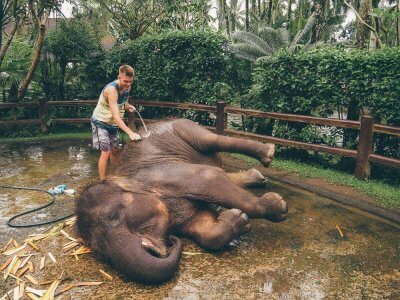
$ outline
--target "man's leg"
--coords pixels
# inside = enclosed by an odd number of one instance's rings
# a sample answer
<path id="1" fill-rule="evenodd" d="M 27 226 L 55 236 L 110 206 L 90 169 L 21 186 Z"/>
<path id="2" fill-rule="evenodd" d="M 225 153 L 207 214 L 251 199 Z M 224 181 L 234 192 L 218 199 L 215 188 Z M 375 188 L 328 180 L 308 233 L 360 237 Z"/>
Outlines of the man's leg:
<path id="1" fill-rule="evenodd" d="M 109 133 L 109 140 L 111 148 L 111 153 L 110 157 L 111 163 L 114 167 L 116 164 L 119 152 L 120 152 L 120 148 L 119 144 L 120 142 L 119 137 L 119 133 L 117 132 L 114 134 Z"/>
<path id="2" fill-rule="evenodd" d="M 100 157 L 98 163 L 98 169 L 100 181 L 106 178 L 107 176 L 107 172 L 108 160 L 109 160 L 111 155 L 111 151 L 101 151 Z"/>
<path id="3" fill-rule="evenodd" d="M 112 138 L 107 130 L 97 127 L 92 124 L 92 126 L 93 148 L 101 151 L 100 157 L 98 163 L 98 169 L 100 181 L 107 177 L 107 173 L 108 161 L 111 155 L 111 140 Z"/>

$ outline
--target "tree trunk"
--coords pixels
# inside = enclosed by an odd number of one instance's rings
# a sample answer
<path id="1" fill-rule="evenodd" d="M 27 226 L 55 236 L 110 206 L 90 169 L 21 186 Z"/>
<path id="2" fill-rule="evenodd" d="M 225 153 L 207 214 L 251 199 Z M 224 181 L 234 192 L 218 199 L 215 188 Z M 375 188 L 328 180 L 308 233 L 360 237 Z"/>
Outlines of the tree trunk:
<path id="1" fill-rule="evenodd" d="M 249 31 L 249 0 L 246 0 L 245 3 L 245 25 L 246 31 Z"/>
<path id="2" fill-rule="evenodd" d="M 291 19 L 292 10 L 291 8 L 292 4 L 292 0 L 289 0 L 288 3 L 288 9 L 287 18 L 286 29 L 290 29 Z"/>
<path id="3" fill-rule="evenodd" d="M 34 56 L 33 60 L 24 79 L 22 81 L 19 87 L 18 95 L 17 97 L 19 102 L 23 99 L 25 95 L 29 85 L 32 79 L 40 59 L 40 56 L 45 36 L 45 33 L 46 29 L 45 24 L 49 15 L 50 11 L 51 10 L 47 10 L 45 13 L 44 20 L 40 23 L 39 28 L 39 35 L 37 39 Z"/>
<path id="4" fill-rule="evenodd" d="M 15 35 L 17 28 L 18 28 L 19 18 L 17 17 L 14 21 L 13 27 L 12 28 L 8 36 L 7 40 L 0 50 L 0 68 L 1 66 L 3 61 L 6 53 Z M 0 46 L 2 45 L 1 42 L 2 42 L 0 38 Z"/>
<path id="5" fill-rule="evenodd" d="M 272 12 L 273 6 L 273 0 L 269 0 L 268 6 L 267 17 L 267 24 L 270 25 L 271 25 Z"/>
<path id="6" fill-rule="evenodd" d="M 226 26 L 226 31 L 228 36 L 230 36 L 229 19 L 229 17 L 227 11 L 227 7 L 226 0 L 223 0 L 222 2 L 223 6 L 223 10 Z"/>
<path id="7" fill-rule="evenodd" d="M 218 22 L 218 30 L 221 30 L 223 27 L 223 7 L 222 0 L 218 0 L 217 2 L 218 6 L 217 16 Z"/>
<path id="8" fill-rule="evenodd" d="M 230 20 L 231 32 L 235 32 L 236 30 L 236 17 L 234 12 L 237 10 L 237 0 L 233 1 L 231 1 L 229 16 L 230 16 Z"/>
<path id="9" fill-rule="evenodd" d="M 303 16 L 303 0 L 299 0 L 297 12 L 296 29 L 296 33 L 302 30 Z"/>
<path id="10" fill-rule="evenodd" d="M 2 21 L 4 17 L 4 5 L 3 0 L 1 0 L 0 3 L 0 21 Z M 0 48 L 2 45 L 3 35 L 3 31 L 1 27 L 0 34 Z"/>
<path id="11" fill-rule="evenodd" d="M 367 47 L 367 41 L 369 41 L 370 33 L 370 29 L 368 28 L 357 19 L 356 24 L 356 47 L 360 49 L 366 49 Z M 370 19 L 370 15 L 372 10 L 372 0 L 361 0 L 360 5 L 359 14 L 363 21 L 367 24 L 371 25 Z"/>
<path id="12" fill-rule="evenodd" d="M 398 16 L 397 19 L 397 24 L 396 28 L 397 30 L 396 34 L 397 46 L 398 48 L 400 45 L 400 16 Z M 397 12 L 400 13 L 400 1 L 398 0 L 397 3 Z"/>
<path id="13" fill-rule="evenodd" d="M 323 1 L 325 0 L 318 0 L 314 2 L 315 4 L 315 21 L 314 25 L 312 29 L 311 38 L 310 42 L 313 44 L 322 39 L 322 30 L 321 30 L 323 19 Z"/>
<path id="14" fill-rule="evenodd" d="M 66 72 L 67 62 L 62 62 L 60 63 L 61 77 L 59 81 L 59 90 L 58 95 L 59 93 L 59 98 L 60 100 L 64 100 L 64 88 L 65 76 Z"/>

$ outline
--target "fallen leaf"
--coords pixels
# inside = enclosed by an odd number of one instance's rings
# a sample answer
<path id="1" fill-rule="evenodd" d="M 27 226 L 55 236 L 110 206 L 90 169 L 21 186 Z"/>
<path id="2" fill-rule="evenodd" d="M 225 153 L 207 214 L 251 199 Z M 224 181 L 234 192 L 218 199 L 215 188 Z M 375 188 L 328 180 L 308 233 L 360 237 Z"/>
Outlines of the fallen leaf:
<path id="1" fill-rule="evenodd" d="M 182 252 L 182 254 L 191 256 L 196 255 L 201 255 L 206 253 L 196 252 Z"/>
<path id="2" fill-rule="evenodd" d="M 34 266 L 32 261 L 29 261 L 28 263 L 29 267 L 29 271 L 32 273 L 34 273 Z"/>
<path id="3" fill-rule="evenodd" d="M 21 260 L 18 258 L 13 267 L 10 273 L 14 275 L 15 275 L 21 264 Z"/>
<path id="4" fill-rule="evenodd" d="M 23 298 L 25 294 L 25 284 L 26 284 L 23 280 L 23 283 L 22 281 L 19 287 L 19 290 L 20 298 Z"/>
<path id="5" fill-rule="evenodd" d="M 27 243 L 34 249 L 38 251 L 40 251 L 40 249 L 36 246 L 38 245 L 36 245 L 30 240 L 26 240 Z"/>
<path id="6" fill-rule="evenodd" d="M 106 278 L 111 281 L 113 280 L 113 277 L 109 274 L 101 269 L 99 269 L 100 273 Z"/>
<path id="7" fill-rule="evenodd" d="M 4 274 L 4 279 L 5 281 L 11 272 L 14 266 L 18 259 L 18 256 L 15 255 L 12 260 Z"/>
<path id="8" fill-rule="evenodd" d="M 3 265 L 0 266 L 0 271 L 2 271 L 10 264 L 13 259 L 13 257 L 8 258 L 6 261 L 5 261 Z"/>
<path id="9" fill-rule="evenodd" d="M 19 300 L 20 298 L 20 288 L 21 287 L 17 286 L 13 289 L 13 299 L 15 300 Z"/>
<path id="10" fill-rule="evenodd" d="M 19 246 L 18 242 L 14 239 L 13 238 L 12 242 L 15 248 L 18 248 Z"/>
<path id="11" fill-rule="evenodd" d="M 53 300 L 55 295 L 55 292 L 57 288 L 61 281 L 57 279 L 55 280 L 54 280 L 50 287 L 48 289 L 42 297 L 41 300 Z"/>
<path id="12" fill-rule="evenodd" d="M 43 256 L 40 261 L 40 265 L 39 270 L 40 270 L 44 269 L 45 265 L 45 261 L 46 257 L 44 256 Z"/>
<path id="13" fill-rule="evenodd" d="M 25 275 L 24 277 L 30 282 L 35 285 L 39 285 L 38 281 L 32 276 L 30 275 Z"/>
<path id="14" fill-rule="evenodd" d="M 345 237 L 344 236 L 338 224 L 336 224 L 336 227 L 341 237 Z"/>
<path id="15" fill-rule="evenodd" d="M 62 251 L 65 252 L 69 251 L 69 250 L 74 248 L 80 245 L 79 243 L 71 241 L 73 242 L 69 243 L 69 245 L 68 245 L 64 247 L 63 247 Z"/>
<path id="16" fill-rule="evenodd" d="M 32 293 L 27 293 L 29 292 L 26 293 L 27 297 L 28 297 L 33 300 L 39 300 L 41 299 L 34 294 Z"/>
<path id="17" fill-rule="evenodd" d="M 3 251 L 3 255 L 10 256 L 8 255 L 12 255 L 26 248 L 27 244 L 25 242 L 22 246 L 8 250 L 4 252 Z"/>
<path id="18" fill-rule="evenodd" d="M 28 271 L 30 266 L 28 265 L 27 265 L 21 269 L 15 274 L 17 277 L 21 277 L 22 276 Z"/>
<path id="19" fill-rule="evenodd" d="M 39 290 L 31 288 L 32 287 L 27 286 L 26 289 L 27 294 L 28 292 L 40 297 L 42 297 L 44 295 L 45 291 L 46 290 Z"/>
<path id="20" fill-rule="evenodd" d="M 20 268 L 23 268 L 25 265 L 29 260 L 32 256 L 33 255 L 28 255 L 22 262 L 20 266 Z"/>
<path id="21" fill-rule="evenodd" d="M 1 251 L 2 253 L 7 250 L 8 246 L 12 243 L 13 239 L 14 238 L 10 238 L 10 239 L 5 245 L 2 249 Z"/>
<path id="22" fill-rule="evenodd" d="M 49 252 L 47 253 L 49 257 L 52 261 L 55 265 L 56 263 L 57 262 L 55 258 L 51 252 Z"/>

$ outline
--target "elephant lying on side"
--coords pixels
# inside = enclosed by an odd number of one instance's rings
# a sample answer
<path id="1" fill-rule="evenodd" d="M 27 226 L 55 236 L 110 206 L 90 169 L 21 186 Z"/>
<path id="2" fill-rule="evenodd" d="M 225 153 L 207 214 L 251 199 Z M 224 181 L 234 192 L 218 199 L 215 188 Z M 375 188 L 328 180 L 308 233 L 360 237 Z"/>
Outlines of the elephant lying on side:
<path id="1" fill-rule="evenodd" d="M 249 218 L 263 218 L 275 222 L 283 220 L 288 210 L 286 202 L 277 193 L 267 193 L 257 198 L 242 187 L 258 184 L 262 184 L 265 180 L 259 171 L 252 169 L 246 172 L 227 174 L 220 168 L 221 162 L 218 152 L 228 152 L 241 153 L 258 159 L 266 166 L 270 164 L 274 153 L 274 145 L 247 140 L 216 135 L 188 120 L 180 119 L 156 124 L 149 127 L 151 135 L 139 142 L 128 142 L 121 153 L 116 167 L 115 176 L 88 187 L 81 194 L 77 202 L 77 225 L 78 233 L 93 250 L 107 258 L 115 268 L 132 280 L 149 283 L 159 283 L 167 280 L 174 276 L 178 266 L 182 250 L 180 241 L 175 235 L 189 237 L 202 247 L 211 250 L 221 249 L 230 242 L 250 230 Z M 228 208 L 218 214 L 213 205 L 219 205 Z"/>

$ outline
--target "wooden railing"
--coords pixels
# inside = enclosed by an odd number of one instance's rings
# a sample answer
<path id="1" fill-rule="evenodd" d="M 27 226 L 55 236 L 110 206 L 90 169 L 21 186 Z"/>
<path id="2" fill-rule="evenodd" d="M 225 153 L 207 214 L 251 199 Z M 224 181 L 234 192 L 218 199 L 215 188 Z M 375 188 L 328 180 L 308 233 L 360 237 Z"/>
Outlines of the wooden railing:
<path id="1" fill-rule="evenodd" d="M 133 103 L 137 106 L 149 106 L 171 108 L 186 110 L 208 111 L 216 114 L 216 128 L 208 128 L 214 131 L 218 134 L 254 139 L 275 144 L 319 152 L 323 152 L 357 159 L 356 160 L 355 176 L 360 179 L 370 178 L 371 167 L 369 163 L 373 162 L 396 168 L 400 168 L 400 160 L 383 156 L 377 154 L 373 154 L 373 133 L 380 133 L 397 136 L 400 136 L 400 127 L 375 124 L 372 116 L 368 115 L 363 115 L 360 121 L 341 120 L 271 112 L 264 112 L 256 110 L 228 107 L 225 102 L 218 102 L 216 106 L 211 106 L 198 104 L 169 102 L 149 101 L 136 101 Z M 354 129 L 360 131 L 358 146 L 357 150 L 353 150 L 306 143 L 269 136 L 228 129 L 226 127 L 226 116 L 228 113 L 261 118 L 265 118 L 320 125 Z M 76 100 L 74 101 L 40 101 L 36 103 L 0 103 L 0 108 L 17 108 L 21 107 L 32 108 L 39 108 L 39 118 L 27 120 L 14 120 L 0 121 L 0 125 L 36 124 L 40 124 L 42 131 L 47 130 L 45 119 L 48 111 L 48 106 L 95 106 L 98 100 Z M 90 123 L 90 118 L 59 118 L 54 120 L 58 124 L 72 123 Z M 129 123 L 132 124 L 133 120 L 132 113 L 129 117 Z M 150 123 L 155 122 L 155 120 L 145 120 L 146 123 Z"/>

